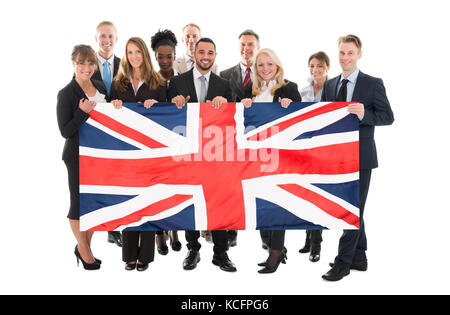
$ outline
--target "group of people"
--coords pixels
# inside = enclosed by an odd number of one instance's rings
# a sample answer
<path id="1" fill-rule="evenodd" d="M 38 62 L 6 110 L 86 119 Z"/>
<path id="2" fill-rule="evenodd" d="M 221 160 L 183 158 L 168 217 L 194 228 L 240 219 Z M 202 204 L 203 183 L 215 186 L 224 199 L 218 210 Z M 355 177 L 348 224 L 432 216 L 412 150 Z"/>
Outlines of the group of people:
<path id="1" fill-rule="evenodd" d="M 355 102 L 348 106 L 348 111 L 360 119 L 360 229 L 344 231 L 340 240 L 338 253 L 328 272 L 322 276 L 324 280 L 337 281 L 348 275 L 351 269 L 367 271 L 367 244 L 363 214 L 369 186 L 372 169 L 378 167 L 374 138 L 374 126 L 379 125 L 390 125 L 394 119 L 382 80 L 362 73 L 358 68 L 362 45 L 360 39 L 354 35 L 343 36 L 338 40 L 339 60 L 343 74 L 328 80 L 329 58 L 324 52 L 313 53 L 308 61 L 311 76 L 307 86 L 299 90 L 297 84 L 285 78 L 282 64 L 274 50 L 266 48 L 261 49 L 259 37 L 253 30 L 246 30 L 239 35 L 241 61 L 237 65 L 221 72 L 215 64 L 216 48 L 213 39 L 201 37 L 200 27 L 194 23 L 184 26 L 182 42 L 186 50 L 181 58 L 176 57 L 177 38 L 171 30 L 159 31 L 151 37 L 151 47 L 160 70 L 156 71 L 152 63 L 149 49 L 142 38 L 132 37 L 126 42 L 124 57 L 120 59 L 114 55 L 114 48 L 118 38 L 114 24 L 104 20 L 96 28 L 97 53 L 88 45 L 78 45 L 73 48 L 72 57 L 74 76 L 70 83 L 57 94 L 57 116 L 59 128 L 66 141 L 63 152 L 63 158 L 68 170 L 70 197 L 69 222 L 77 243 L 74 251 L 77 261 L 81 261 L 85 269 L 92 270 L 100 269 L 102 262 L 94 256 L 90 247 L 93 231 L 80 231 L 79 160 L 78 129 L 85 123 L 96 104 L 102 102 L 111 102 L 115 108 L 120 109 L 123 103 L 142 103 L 147 109 L 159 102 L 172 102 L 180 109 L 188 102 L 209 102 L 216 109 L 229 102 L 240 102 L 249 108 L 255 102 L 279 102 L 285 109 L 293 102 L 334 101 Z M 108 232 L 108 241 L 122 247 L 122 256 L 126 269 L 144 271 L 154 259 L 155 244 L 160 255 L 168 254 L 167 239 L 173 250 L 178 251 L 182 248 L 177 231 L 124 231 L 120 232 Z M 262 246 L 268 251 L 267 260 L 261 263 L 259 273 L 273 273 L 287 258 L 287 250 L 284 244 L 285 230 L 261 231 Z M 236 246 L 238 231 L 201 231 L 214 242 L 213 263 L 226 272 L 233 272 L 237 270 L 227 253 L 230 246 Z M 195 269 L 200 260 L 200 231 L 185 231 L 188 253 L 182 265 L 185 270 Z M 306 231 L 305 246 L 298 252 L 310 254 L 309 258 L 313 263 L 320 259 L 322 230 Z"/>

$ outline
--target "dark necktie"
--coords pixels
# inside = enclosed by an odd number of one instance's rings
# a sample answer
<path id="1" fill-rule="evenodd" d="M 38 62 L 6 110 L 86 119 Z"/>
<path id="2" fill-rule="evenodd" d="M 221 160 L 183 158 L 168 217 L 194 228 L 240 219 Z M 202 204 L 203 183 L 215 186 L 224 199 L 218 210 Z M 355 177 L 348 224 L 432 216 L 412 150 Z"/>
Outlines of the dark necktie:
<path id="1" fill-rule="evenodd" d="M 336 101 L 337 100 L 339 102 L 346 102 L 347 100 L 347 83 L 350 81 L 346 79 L 344 79 L 343 81 L 342 79 L 342 84 L 338 93 Z"/>
<path id="2" fill-rule="evenodd" d="M 247 86 L 251 81 L 250 70 L 251 70 L 248 66 L 246 70 L 246 75 L 243 82 L 243 90 L 245 90 Z"/>

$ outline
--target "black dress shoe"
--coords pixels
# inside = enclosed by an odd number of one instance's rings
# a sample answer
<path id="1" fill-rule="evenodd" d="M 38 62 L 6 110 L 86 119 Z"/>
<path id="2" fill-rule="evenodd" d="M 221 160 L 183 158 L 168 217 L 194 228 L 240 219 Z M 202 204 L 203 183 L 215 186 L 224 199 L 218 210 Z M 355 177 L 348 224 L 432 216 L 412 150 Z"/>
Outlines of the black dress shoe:
<path id="1" fill-rule="evenodd" d="M 187 257 L 184 259 L 183 264 L 183 269 L 188 270 L 192 270 L 196 268 L 197 264 L 200 260 L 200 256 L 199 252 L 191 249 L 192 250 L 189 250 Z"/>
<path id="2" fill-rule="evenodd" d="M 157 248 L 159 254 L 163 255 L 167 255 L 169 250 L 168 251 L 168 247 L 167 245 L 163 245 Z"/>
<path id="3" fill-rule="evenodd" d="M 323 279 L 329 281 L 338 281 L 342 279 L 344 277 L 350 274 L 350 268 L 348 267 L 344 268 L 340 268 L 336 266 L 333 266 L 332 269 L 322 276 Z"/>
<path id="4" fill-rule="evenodd" d="M 313 247 L 310 254 L 309 259 L 312 262 L 318 262 L 320 260 L 320 256 L 321 248 L 319 247 Z"/>
<path id="5" fill-rule="evenodd" d="M 182 246 L 181 242 L 177 241 L 178 242 L 175 242 L 171 244 L 172 250 L 176 251 L 180 251 L 182 247 Z"/>
<path id="6" fill-rule="evenodd" d="M 126 263 L 125 268 L 125 270 L 130 271 L 135 270 L 133 269 L 137 269 L 136 268 L 137 263 L 136 262 L 134 263 Z"/>
<path id="7" fill-rule="evenodd" d="M 111 243 L 115 243 L 118 247 L 122 247 L 122 237 L 120 232 L 116 231 L 109 231 L 108 234 L 108 242 Z"/>
<path id="8" fill-rule="evenodd" d="M 141 263 L 137 264 L 137 271 L 141 272 L 146 270 L 146 268 L 147 270 L 149 265 L 148 263 L 146 264 L 139 264 Z"/>
<path id="9" fill-rule="evenodd" d="M 300 252 L 298 253 L 306 253 L 310 252 L 311 248 L 311 245 L 309 243 L 305 243 L 304 247 L 298 251 Z"/>
<path id="10" fill-rule="evenodd" d="M 235 266 L 231 260 L 229 258 L 226 252 L 225 253 L 219 254 L 214 254 L 212 262 L 214 265 L 219 266 L 221 270 L 229 272 L 233 272 L 237 271 L 237 270 Z"/>
<path id="11" fill-rule="evenodd" d="M 368 263 L 367 260 L 363 260 L 365 261 L 355 262 L 354 262 L 349 266 L 350 270 L 365 271 L 367 271 L 368 267 Z M 334 265 L 334 263 L 329 263 L 330 267 L 333 267 Z"/>

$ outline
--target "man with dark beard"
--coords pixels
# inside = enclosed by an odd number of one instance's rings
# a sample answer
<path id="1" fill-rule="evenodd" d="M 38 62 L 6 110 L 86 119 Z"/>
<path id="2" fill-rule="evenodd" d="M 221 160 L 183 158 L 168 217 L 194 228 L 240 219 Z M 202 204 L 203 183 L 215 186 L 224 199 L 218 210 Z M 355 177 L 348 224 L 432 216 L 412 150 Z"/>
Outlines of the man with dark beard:
<path id="1" fill-rule="evenodd" d="M 211 102 L 213 107 L 218 109 L 225 103 L 233 101 L 232 96 L 232 92 L 228 81 L 219 77 L 211 71 L 216 57 L 216 47 L 213 41 L 208 38 L 202 38 L 196 43 L 194 55 L 195 59 L 195 65 L 191 70 L 180 75 L 172 78 L 169 86 L 168 99 L 180 109 L 189 101 L 194 102 Z M 230 272 L 236 271 L 236 267 L 228 257 L 227 252 L 227 231 L 212 231 L 212 235 L 214 246 L 213 264 L 219 266 L 222 270 Z M 200 256 L 199 252 L 201 245 L 198 241 L 200 235 L 200 231 L 186 231 L 187 246 L 189 250 L 188 254 L 183 263 L 183 269 L 188 270 L 195 269 L 200 260 Z"/>

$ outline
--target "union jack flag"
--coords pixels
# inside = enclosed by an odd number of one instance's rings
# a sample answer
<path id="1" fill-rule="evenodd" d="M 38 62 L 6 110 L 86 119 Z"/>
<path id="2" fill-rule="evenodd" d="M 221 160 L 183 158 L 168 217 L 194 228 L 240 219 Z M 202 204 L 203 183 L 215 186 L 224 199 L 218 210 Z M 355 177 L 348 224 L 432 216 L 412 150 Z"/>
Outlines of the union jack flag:
<path id="1" fill-rule="evenodd" d="M 253 103 L 251 108 L 246 108 L 240 103 L 226 103 L 218 111 L 207 103 L 189 103 L 180 110 L 170 103 L 159 103 L 146 110 L 142 104 L 124 104 L 120 110 L 107 103 L 98 104 L 79 132 L 80 152 L 80 222 L 82 230 L 101 231 L 124 230 L 192 230 L 317 229 L 359 229 L 359 123 L 355 115 L 349 114 L 346 107 L 349 103 L 327 102 L 323 103 L 291 103 L 288 108 L 282 108 L 279 103 Z"/>

